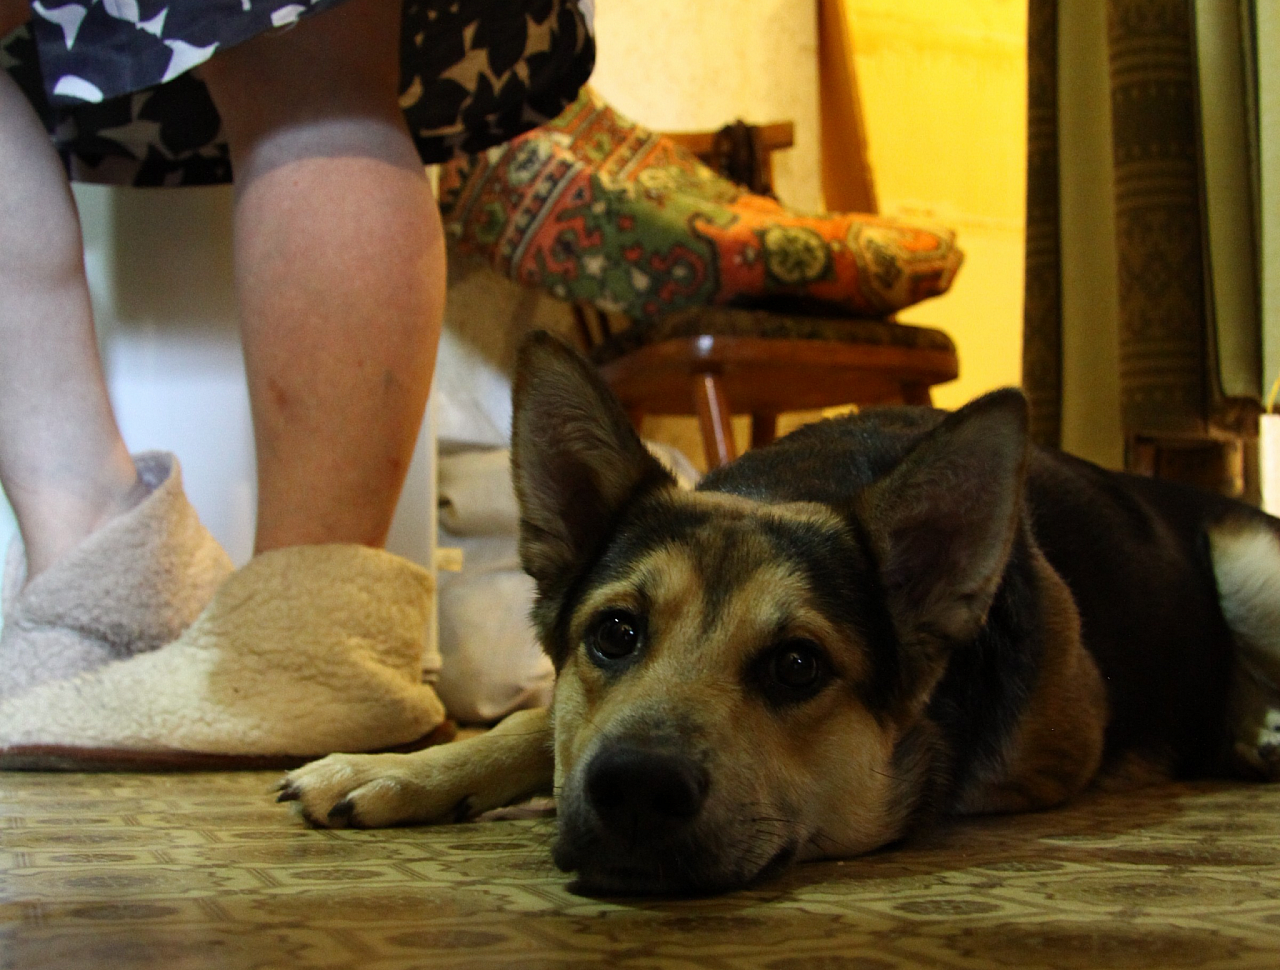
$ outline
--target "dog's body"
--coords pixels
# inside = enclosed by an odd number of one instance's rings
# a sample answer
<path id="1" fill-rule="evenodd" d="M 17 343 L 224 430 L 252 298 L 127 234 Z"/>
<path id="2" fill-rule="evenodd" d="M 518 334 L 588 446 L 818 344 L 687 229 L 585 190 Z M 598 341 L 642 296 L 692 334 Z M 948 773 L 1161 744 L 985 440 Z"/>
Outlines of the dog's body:
<path id="1" fill-rule="evenodd" d="M 585 362 L 545 336 L 526 345 L 517 382 L 513 462 L 522 515 L 521 558 L 539 588 L 534 623 L 559 672 L 552 711 L 521 712 L 482 737 L 409 755 L 333 756 L 291 774 L 284 789 L 320 825 L 454 820 L 556 786 L 560 819 L 555 861 L 594 891 L 702 891 L 739 886 L 793 859 L 857 854 L 898 839 L 936 814 L 1028 810 L 1060 804 L 1105 772 L 1280 777 L 1280 523 L 1245 505 L 1165 483 L 1124 476 L 1027 445 L 1025 403 L 1017 392 L 996 392 L 949 416 L 929 409 L 886 409 L 807 427 L 708 476 L 695 492 L 681 492 L 640 444 L 621 410 Z"/>

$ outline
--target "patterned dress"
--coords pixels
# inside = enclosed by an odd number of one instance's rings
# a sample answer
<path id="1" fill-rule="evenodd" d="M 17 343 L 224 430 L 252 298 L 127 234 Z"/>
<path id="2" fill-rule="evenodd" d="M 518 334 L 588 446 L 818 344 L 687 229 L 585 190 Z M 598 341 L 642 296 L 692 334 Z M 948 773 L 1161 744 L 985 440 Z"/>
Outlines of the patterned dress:
<path id="1" fill-rule="evenodd" d="M 342 0 L 33 0 L 30 24 L 0 40 L 0 68 L 8 69 L 42 117 L 74 180 L 140 186 L 217 184 L 231 181 L 230 161 L 219 118 L 205 87 L 190 71 L 218 51 L 269 30 L 287 29 L 300 18 L 320 14 Z M 401 106 L 420 154 L 426 164 L 443 161 L 458 153 L 478 152 L 555 117 L 573 99 L 590 74 L 595 55 L 591 27 L 592 0 L 403 0 L 401 43 Z"/>

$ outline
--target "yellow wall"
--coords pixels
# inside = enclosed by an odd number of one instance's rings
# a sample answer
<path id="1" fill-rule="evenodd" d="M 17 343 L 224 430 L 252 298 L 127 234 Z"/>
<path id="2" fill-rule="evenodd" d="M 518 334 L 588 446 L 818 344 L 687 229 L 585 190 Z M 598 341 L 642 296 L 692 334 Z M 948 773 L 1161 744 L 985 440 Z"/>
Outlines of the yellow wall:
<path id="1" fill-rule="evenodd" d="M 967 260 L 949 294 L 905 311 L 902 320 L 943 328 L 957 341 L 961 365 L 960 379 L 935 391 L 937 403 L 951 408 L 988 389 L 1020 382 L 1025 201 L 1026 98 L 1026 0 L 845 0 L 874 178 L 883 213 L 932 217 L 956 228 Z M 797 121 L 797 149 L 778 155 L 781 198 L 801 209 L 817 207 L 816 96 L 816 4 L 809 0 L 612 0 L 597 5 L 598 65 L 592 84 L 621 110 L 657 128 L 710 127 L 739 114 L 755 122 L 790 117 Z"/>
<path id="2" fill-rule="evenodd" d="M 956 228 L 967 260 L 949 293 L 903 312 L 902 321 L 939 327 L 950 333 L 958 346 L 962 374 L 958 381 L 935 390 L 935 402 L 951 408 L 988 389 L 1020 382 L 1025 196 L 1026 98 L 1026 0 L 930 0 L 926 3 L 904 3 L 899 0 L 845 0 L 874 178 L 881 210 L 887 214 L 928 216 Z"/>
<path id="3" fill-rule="evenodd" d="M 949 294 L 907 310 L 902 320 L 946 329 L 959 346 L 961 379 L 935 390 L 935 402 L 952 408 L 989 389 L 1020 382 L 1025 190 L 1026 106 L 1026 0 L 845 0 L 874 178 L 882 212 L 930 217 L 956 228 L 967 260 Z M 776 155 L 776 184 L 781 198 L 798 209 L 821 207 L 817 99 L 817 0 L 610 0 L 597 4 L 598 64 L 591 84 L 623 113 L 660 130 L 710 128 L 739 115 L 754 123 L 789 118 L 796 123 L 796 148 Z M 676 444 L 701 461 L 699 438 L 691 419 L 646 419 L 645 433 Z M 791 415 L 779 422 L 786 431 L 810 415 Z M 739 445 L 746 445 L 747 421 L 735 421 Z"/>

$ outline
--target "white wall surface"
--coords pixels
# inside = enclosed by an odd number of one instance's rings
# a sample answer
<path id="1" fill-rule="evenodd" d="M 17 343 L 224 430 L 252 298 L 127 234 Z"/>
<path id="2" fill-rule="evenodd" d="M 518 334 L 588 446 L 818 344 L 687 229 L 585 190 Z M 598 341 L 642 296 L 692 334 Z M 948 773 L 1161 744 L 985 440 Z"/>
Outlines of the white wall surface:
<path id="1" fill-rule="evenodd" d="M 204 521 L 238 564 L 252 553 L 256 488 L 251 426 L 232 290 L 231 191 L 226 187 L 171 190 L 110 189 L 94 186 L 75 187 L 85 232 L 86 260 L 108 384 L 124 437 L 132 452 L 155 448 L 175 451 L 182 464 L 187 492 Z"/>
<path id="2" fill-rule="evenodd" d="M 810 0 L 605 0 L 596 5 L 597 62 L 591 83 L 617 110 L 652 129 L 676 131 L 716 129 L 740 117 L 751 124 L 793 120 L 796 130 L 796 147 L 775 154 L 775 187 L 781 200 L 802 211 L 819 211 L 822 207 L 819 152 L 816 1 Z"/>

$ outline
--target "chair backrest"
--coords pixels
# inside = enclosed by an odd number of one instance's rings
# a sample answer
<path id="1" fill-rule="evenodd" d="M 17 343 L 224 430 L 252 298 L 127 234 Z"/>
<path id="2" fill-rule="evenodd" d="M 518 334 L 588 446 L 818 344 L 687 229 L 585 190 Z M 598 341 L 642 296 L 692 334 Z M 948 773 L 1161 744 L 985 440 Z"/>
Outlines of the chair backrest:
<path id="1" fill-rule="evenodd" d="M 694 154 L 714 171 L 754 193 L 775 197 L 772 181 L 772 152 L 794 146 L 794 124 L 789 121 L 758 125 L 748 124 L 739 119 L 716 131 L 694 132 L 667 132 L 667 137 Z"/>

